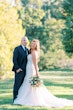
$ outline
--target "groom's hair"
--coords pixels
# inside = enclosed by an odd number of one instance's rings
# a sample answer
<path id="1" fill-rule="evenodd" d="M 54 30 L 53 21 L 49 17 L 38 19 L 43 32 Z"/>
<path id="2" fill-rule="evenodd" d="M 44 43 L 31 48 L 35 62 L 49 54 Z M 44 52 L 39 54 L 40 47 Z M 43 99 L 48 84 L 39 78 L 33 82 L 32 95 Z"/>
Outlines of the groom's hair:
<path id="1" fill-rule="evenodd" d="M 23 36 L 21 39 L 22 41 L 23 38 L 27 39 L 28 42 L 28 37 L 27 36 Z"/>
<path id="2" fill-rule="evenodd" d="M 28 37 L 26 36 L 25 37 L 28 41 Z"/>

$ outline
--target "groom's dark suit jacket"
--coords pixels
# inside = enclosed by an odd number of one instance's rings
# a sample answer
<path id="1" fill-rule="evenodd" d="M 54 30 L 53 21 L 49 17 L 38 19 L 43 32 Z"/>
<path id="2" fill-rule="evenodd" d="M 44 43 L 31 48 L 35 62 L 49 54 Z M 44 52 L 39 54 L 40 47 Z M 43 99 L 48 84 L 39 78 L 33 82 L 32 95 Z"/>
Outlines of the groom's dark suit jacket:
<path id="1" fill-rule="evenodd" d="M 19 46 L 14 49 L 13 58 L 13 63 L 14 63 L 12 71 L 13 71 L 17 72 L 15 71 L 20 68 L 24 71 L 25 71 L 27 62 L 27 55 L 26 50 L 28 53 L 28 51 L 27 47 L 25 52 L 23 48 L 21 45 Z"/>
<path id="2" fill-rule="evenodd" d="M 20 87 L 23 82 L 24 78 L 26 74 L 26 70 L 27 58 L 28 49 L 26 47 L 25 50 L 23 48 L 21 44 L 20 46 L 19 46 L 14 49 L 13 56 L 13 65 L 14 63 L 12 71 L 14 71 L 15 73 L 15 79 L 13 93 L 13 100 L 17 97 L 18 91 Z M 16 73 L 17 68 L 18 70 L 20 68 L 23 70 L 18 73 Z"/>

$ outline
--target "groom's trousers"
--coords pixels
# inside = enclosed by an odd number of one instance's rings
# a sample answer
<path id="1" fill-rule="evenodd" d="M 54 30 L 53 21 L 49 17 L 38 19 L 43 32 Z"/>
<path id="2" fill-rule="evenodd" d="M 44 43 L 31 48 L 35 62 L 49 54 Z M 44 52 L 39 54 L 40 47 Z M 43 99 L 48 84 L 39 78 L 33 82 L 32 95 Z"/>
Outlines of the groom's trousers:
<path id="1" fill-rule="evenodd" d="M 18 93 L 18 91 L 23 82 L 25 75 L 24 73 L 26 72 L 22 71 L 18 73 L 15 73 L 15 78 L 13 91 L 13 100 L 17 97 Z"/>

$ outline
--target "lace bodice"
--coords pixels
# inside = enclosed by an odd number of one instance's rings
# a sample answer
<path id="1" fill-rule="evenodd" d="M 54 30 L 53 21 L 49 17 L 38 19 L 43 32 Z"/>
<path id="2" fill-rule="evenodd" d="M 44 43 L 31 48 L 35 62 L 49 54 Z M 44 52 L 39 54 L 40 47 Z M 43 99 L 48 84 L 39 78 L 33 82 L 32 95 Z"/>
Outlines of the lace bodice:
<path id="1" fill-rule="evenodd" d="M 30 53 L 27 58 L 28 60 L 27 64 L 28 63 L 33 63 L 32 56 Z M 36 58 L 38 58 L 38 53 L 36 51 Z"/>
<path id="2" fill-rule="evenodd" d="M 33 63 L 32 57 L 30 53 L 27 58 L 28 61 L 27 64 L 30 63 L 30 64 Z"/>
<path id="3" fill-rule="evenodd" d="M 29 76 L 27 77 L 31 77 L 35 75 L 36 75 L 36 71 L 33 63 L 32 55 L 30 53 L 27 58 L 27 62 L 26 71 L 26 77 Z M 36 52 L 36 58 L 38 58 L 38 54 Z M 37 64 L 37 68 L 38 70 L 38 66 Z"/>

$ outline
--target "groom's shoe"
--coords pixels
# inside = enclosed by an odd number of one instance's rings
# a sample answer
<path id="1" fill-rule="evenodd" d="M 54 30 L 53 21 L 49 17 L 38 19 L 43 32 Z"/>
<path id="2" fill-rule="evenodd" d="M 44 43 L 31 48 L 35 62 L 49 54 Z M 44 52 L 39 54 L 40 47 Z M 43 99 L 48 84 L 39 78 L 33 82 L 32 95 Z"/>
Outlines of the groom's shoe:
<path id="1" fill-rule="evenodd" d="M 14 104 L 14 100 L 13 98 L 13 102 Z"/>
<path id="2" fill-rule="evenodd" d="M 14 104 L 14 100 L 17 98 L 13 98 L 13 102 Z"/>

